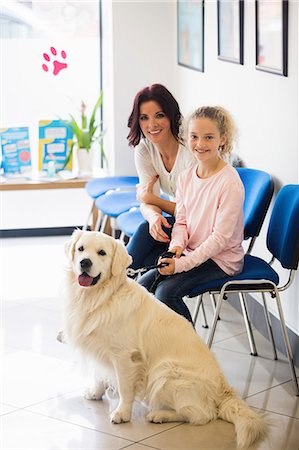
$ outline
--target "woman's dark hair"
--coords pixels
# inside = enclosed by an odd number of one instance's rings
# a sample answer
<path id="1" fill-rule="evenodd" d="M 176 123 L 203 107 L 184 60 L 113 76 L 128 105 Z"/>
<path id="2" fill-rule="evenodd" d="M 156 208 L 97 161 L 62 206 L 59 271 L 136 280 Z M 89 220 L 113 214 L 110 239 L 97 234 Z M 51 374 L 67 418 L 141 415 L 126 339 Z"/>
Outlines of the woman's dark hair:
<path id="1" fill-rule="evenodd" d="M 130 131 L 127 137 L 130 146 L 134 147 L 138 145 L 143 134 L 139 125 L 140 105 L 145 102 L 154 101 L 158 103 L 170 122 L 170 128 L 173 135 L 178 141 L 180 140 L 179 135 L 179 130 L 182 119 L 182 115 L 177 102 L 170 92 L 161 84 L 154 84 L 144 88 L 136 94 L 133 105 L 133 108 L 128 120 L 128 126 Z"/>

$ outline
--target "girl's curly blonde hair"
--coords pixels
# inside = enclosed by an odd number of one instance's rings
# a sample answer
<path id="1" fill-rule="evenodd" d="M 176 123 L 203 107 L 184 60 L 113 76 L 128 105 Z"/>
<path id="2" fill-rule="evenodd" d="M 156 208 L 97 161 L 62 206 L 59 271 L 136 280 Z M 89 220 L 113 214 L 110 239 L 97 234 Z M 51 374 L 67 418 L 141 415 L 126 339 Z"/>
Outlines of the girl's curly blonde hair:
<path id="1" fill-rule="evenodd" d="M 219 154 L 221 158 L 225 158 L 230 157 L 233 148 L 233 144 L 236 139 L 237 131 L 232 117 L 228 111 L 224 108 L 220 106 L 210 107 L 212 106 L 203 106 L 198 108 L 186 118 L 182 126 L 181 135 L 184 141 L 187 142 L 188 134 L 188 129 L 190 122 L 195 119 L 203 118 L 207 118 L 213 121 L 216 125 L 219 131 L 221 136 L 226 135 L 226 141 L 219 150 Z"/>

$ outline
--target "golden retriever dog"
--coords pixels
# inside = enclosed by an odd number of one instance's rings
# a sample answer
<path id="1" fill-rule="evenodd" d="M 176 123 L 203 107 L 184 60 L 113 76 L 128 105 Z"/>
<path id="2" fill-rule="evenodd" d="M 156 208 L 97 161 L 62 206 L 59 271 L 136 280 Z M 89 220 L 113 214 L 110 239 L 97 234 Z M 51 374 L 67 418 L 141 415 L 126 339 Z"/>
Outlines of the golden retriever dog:
<path id="1" fill-rule="evenodd" d="M 65 329 L 68 342 L 81 350 L 84 355 L 90 357 L 102 371 L 101 378 L 96 379 L 95 386 L 87 391 L 87 399 L 101 399 L 109 385 L 115 386 L 119 395 L 118 407 L 111 413 L 111 421 L 116 424 L 130 421 L 133 401 L 138 398 L 147 404 L 150 411 L 146 418 L 150 421 L 156 423 L 179 421 L 197 425 L 203 425 L 218 418 L 234 423 L 238 447 L 247 448 L 256 440 L 264 437 L 267 432 L 267 425 L 263 418 L 249 408 L 235 393 L 226 380 L 214 356 L 186 319 L 179 315 L 157 300 L 140 285 L 126 276 L 126 268 L 131 264 L 131 259 L 122 243 L 103 233 L 75 230 L 70 241 L 65 244 L 69 262 L 65 319 Z"/>

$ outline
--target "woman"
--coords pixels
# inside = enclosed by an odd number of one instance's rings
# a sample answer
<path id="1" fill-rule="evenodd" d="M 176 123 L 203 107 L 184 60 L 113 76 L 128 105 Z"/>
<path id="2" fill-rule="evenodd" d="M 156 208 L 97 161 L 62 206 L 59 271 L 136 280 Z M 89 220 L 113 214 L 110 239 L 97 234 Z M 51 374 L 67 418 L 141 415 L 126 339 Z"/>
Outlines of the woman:
<path id="1" fill-rule="evenodd" d="M 143 88 L 135 97 L 133 107 L 128 123 L 130 130 L 128 137 L 129 145 L 135 148 L 135 163 L 140 181 L 138 189 L 138 198 L 141 202 L 141 211 L 145 221 L 139 227 L 131 239 L 127 247 L 129 253 L 133 259 L 132 267 L 137 268 L 153 264 L 157 258 L 167 247 L 170 241 L 169 237 L 174 220 L 176 186 L 178 175 L 184 170 L 192 166 L 195 162 L 193 155 L 183 144 L 179 136 L 179 132 L 182 116 L 177 102 L 169 91 L 159 83 Z M 160 191 L 169 196 L 169 200 L 160 197 Z M 169 214 L 166 218 L 163 212 Z"/>

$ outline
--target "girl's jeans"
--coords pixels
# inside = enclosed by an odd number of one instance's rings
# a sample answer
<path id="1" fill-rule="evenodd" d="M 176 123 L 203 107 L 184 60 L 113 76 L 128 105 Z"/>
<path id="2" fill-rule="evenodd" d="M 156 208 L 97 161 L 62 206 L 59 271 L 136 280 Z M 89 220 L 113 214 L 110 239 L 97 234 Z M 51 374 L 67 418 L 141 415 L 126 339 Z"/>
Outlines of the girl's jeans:
<path id="1" fill-rule="evenodd" d="M 200 284 L 219 279 L 229 276 L 212 260 L 210 259 L 199 266 L 194 268 L 189 271 L 163 277 L 160 276 L 161 280 L 156 287 L 153 293 L 155 297 L 179 314 L 183 316 L 192 323 L 192 319 L 189 310 L 183 300 L 183 296 L 188 296 L 193 289 Z M 138 283 L 145 287 L 148 290 L 150 290 L 159 274 L 157 269 L 152 269 L 138 279 Z"/>

